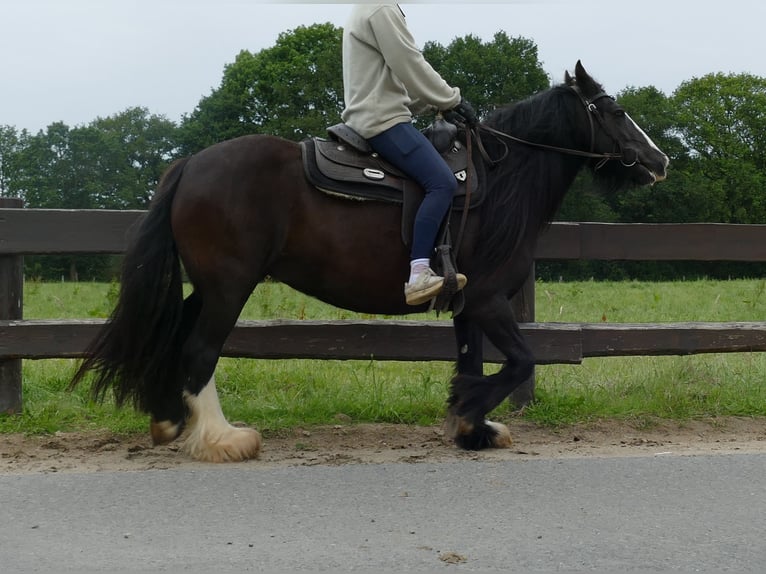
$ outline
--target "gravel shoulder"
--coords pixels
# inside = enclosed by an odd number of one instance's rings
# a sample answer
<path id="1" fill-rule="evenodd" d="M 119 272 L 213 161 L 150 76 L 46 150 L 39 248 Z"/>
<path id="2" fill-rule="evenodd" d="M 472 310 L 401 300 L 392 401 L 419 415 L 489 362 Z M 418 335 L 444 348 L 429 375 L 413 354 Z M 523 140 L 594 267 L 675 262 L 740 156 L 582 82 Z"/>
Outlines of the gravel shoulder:
<path id="1" fill-rule="evenodd" d="M 519 418 L 508 421 L 515 443 L 510 449 L 469 452 L 458 450 L 445 439 L 442 428 L 387 424 L 345 424 L 294 430 L 277 434 L 266 433 L 262 455 L 259 460 L 233 464 L 232 467 L 265 468 L 325 465 L 437 462 L 459 460 L 505 460 L 539 458 L 653 456 L 766 452 L 766 427 L 761 419 L 735 418 L 673 422 L 661 421 L 646 427 L 639 427 L 623 421 L 607 421 L 555 428 L 542 427 Z M 204 468 L 211 465 L 192 461 L 181 451 L 180 442 L 153 448 L 148 435 L 116 435 L 105 432 L 77 432 L 38 436 L 15 434 L 3 435 L 0 441 L 0 474 L 15 474 L 69 472 L 125 472 L 155 469 Z"/>

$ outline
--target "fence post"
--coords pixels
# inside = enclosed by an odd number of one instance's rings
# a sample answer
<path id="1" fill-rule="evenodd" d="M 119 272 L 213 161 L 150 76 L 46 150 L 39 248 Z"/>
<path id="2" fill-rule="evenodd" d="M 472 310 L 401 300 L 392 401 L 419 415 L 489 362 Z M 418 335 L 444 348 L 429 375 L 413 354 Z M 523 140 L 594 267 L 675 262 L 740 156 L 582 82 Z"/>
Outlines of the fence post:
<path id="1" fill-rule="evenodd" d="M 1 254 L 3 240 L 2 227 L 2 219 L 0 219 L 0 319 L 7 320 L 23 319 L 23 256 L 12 254 Z M 22 359 L 17 359 L 0 360 L 0 413 L 13 414 L 20 413 L 22 409 Z M 23 208 L 23 203 L 21 199 L 0 197 L 0 208 Z"/>
<path id="2" fill-rule="evenodd" d="M 531 267 L 529 275 L 519 292 L 511 299 L 511 303 L 514 313 L 516 319 L 518 323 L 534 322 L 535 318 L 535 264 L 533 263 Z M 511 393 L 510 399 L 517 408 L 522 408 L 534 401 L 535 379 L 535 371 L 533 370 L 532 375 Z"/>

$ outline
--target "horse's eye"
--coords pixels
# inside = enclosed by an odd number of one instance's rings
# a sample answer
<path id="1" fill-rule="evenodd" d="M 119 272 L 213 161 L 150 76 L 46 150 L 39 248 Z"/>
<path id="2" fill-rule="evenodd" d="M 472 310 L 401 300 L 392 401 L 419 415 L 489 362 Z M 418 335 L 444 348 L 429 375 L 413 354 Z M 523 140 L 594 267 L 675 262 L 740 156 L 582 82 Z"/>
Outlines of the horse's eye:
<path id="1" fill-rule="evenodd" d="M 621 109 L 617 109 L 614 113 L 615 117 L 619 118 L 623 118 L 627 115 L 626 114 L 624 110 L 620 108 Z"/>

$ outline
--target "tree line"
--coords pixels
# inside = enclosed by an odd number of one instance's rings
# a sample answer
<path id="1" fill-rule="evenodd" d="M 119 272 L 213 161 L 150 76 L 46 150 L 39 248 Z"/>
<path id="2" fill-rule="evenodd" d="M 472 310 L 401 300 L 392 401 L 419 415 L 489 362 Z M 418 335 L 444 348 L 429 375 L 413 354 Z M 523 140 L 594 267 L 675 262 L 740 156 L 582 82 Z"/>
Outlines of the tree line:
<path id="1" fill-rule="evenodd" d="M 342 29 L 329 24 L 318 24 L 282 33 L 273 46 L 255 53 L 243 50 L 223 70 L 221 83 L 176 123 L 139 106 L 75 127 L 57 121 L 35 134 L 0 124 L 0 196 L 21 197 L 28 208 L 146 209 L 164 169 L 174 159 L 194 153 L 218 141 L 251 133 L 267 133 L 294 140 L 324 135 L 326 127 L 338 122 L 343 105 L 341 49 Z M 669 96 L 652 86 L 626 88 L 614 95 L 671 159 L 668 180 L 659 185 L 613 194 L 595 192 L 586 177 L 578 180 L 562 206 L 558 219 L 573 221 L 766 223 L 766 79 L 752 75 L 715 72 L 682 82 Z M 482 113 L 549 88 L 551 81 L 540 63 L 535 42 L 522 37 L 511 37 L 501 30 L 488 42 L 470 34 L 445 45 L 428 41 L 423 50 L 426 59 Z M 538 272 L 551 277 L 676 277 L 705 274 L 718 276 L 762 274 L 761 266 L 742 264 L 707 266 L 703 264 L 607 264 L 577 262 L 541 265 Z M 109 260 L 102 257 L 28 257 L 27 273 L 42 278 L 76 277 L 104 279 L 114 271 Z"/>

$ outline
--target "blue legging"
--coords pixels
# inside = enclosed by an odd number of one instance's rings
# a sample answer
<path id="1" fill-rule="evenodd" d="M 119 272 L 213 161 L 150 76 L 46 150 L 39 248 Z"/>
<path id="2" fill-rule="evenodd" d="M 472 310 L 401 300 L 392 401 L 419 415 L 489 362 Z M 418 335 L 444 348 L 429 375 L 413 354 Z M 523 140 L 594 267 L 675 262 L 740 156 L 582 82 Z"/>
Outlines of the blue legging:
<path id="1" fill-rule="evenodd" d="M 370 145 L 378 154 L 417 182 L 425 190 L 425 197 L 416 214 L 411 252 L 411 259 L 431 258 L 441 223 L 450 205 L 458 185 L 455 176 L 428 139 L 417 129 L 410 122 L 399 124 L 368 140 Z"/>

